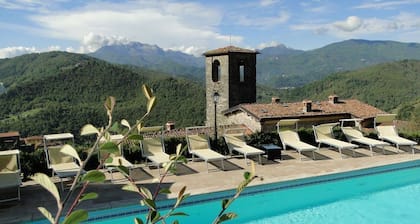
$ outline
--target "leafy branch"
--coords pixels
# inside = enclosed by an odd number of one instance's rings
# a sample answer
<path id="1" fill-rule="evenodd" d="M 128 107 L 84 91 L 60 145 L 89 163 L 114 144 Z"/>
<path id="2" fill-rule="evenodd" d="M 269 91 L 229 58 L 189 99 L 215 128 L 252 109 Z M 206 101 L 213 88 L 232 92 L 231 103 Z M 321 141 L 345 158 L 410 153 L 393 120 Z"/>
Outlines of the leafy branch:
<path id="1" fill-rule="evenodd" d="M 235 195 L 231 198 L 222 200 L 222 208 L 221 210 L 213 222 L 213 224 L 216 224 L 233 219 L 237 217 L 237 214 L 232 212 L 226 213 L 226 211 L 231 204 L 236 200 L 247 186 L 257 177 L 255 174 L 255 164 L 252 160 L 251 163 L 251 172 L 248 172 L 248 171 L 244 173 L 244 179 L 239 185 L 236 190 L 236 191 Z"/>
<path id="2" fill-rule="evenodd" d="M 92 170 L 84 173 L 84 167 L 91 157 L 99 151 L 110 153 L 114 153 L 118 150 L 118 146 L 124 139 L 142 139 L 136 135 L 129 136 L 133 130 L 130 128 L 125 134 L 122 141 L 115 143 L 109 140 L 109 132 L 113 123 L 112 115 L 116 102 L 115 98 L 111 96 L 107 98 L 104 104 L 108 117 L 108 125 L 104 128 L 97 128 L 90 124 L 85 125 L 81 131 L 81 136 L 95 134 L 97 137 L 95 142 L 88 152 L 87 158 L 82 162 L 76 151 L 71 145 L 64 145 L 60 150 L 61 153 L 71 156 L 79 162 L 80 167 L 66 196 L 62 199 L 57 188 L 50 178 L 46 174 L 38 173 L 31 177 L 34 181 L 38 183 L 50 193 L 55 198 L 57 205 L 57 210 L 55 217 L 44 207 L 38 207 L 38 210 L 48 219 L 50 223 L 59 223 L 64 211 L 65 206 L 78 187 L 82 186 L 64 218 L 63 223 L 78 223 L 88 219 L 88 212 L 85 210 L 75 210 L 76 206 L 83 201 L 98 198 L 97 194 L 93 192 L 84 194 L 86 188 L 89 183 L 101 182 L 105 182 L 105 175 L 98 169 L 103 165 L 100 163 L 96 170 Z M 147 111 L 140 120 L 138 120 L 135 126 L 139 126 L 141 123 L 149 114 L 154 107 L 156 99 L 151 90 L 145 84 L 142 87 L 143 92 L 147 99 Z M 128 122 L 124 120 L 121 123 L 126 126 Z M 104 137 L 106 142 L 102 144 Z"/>

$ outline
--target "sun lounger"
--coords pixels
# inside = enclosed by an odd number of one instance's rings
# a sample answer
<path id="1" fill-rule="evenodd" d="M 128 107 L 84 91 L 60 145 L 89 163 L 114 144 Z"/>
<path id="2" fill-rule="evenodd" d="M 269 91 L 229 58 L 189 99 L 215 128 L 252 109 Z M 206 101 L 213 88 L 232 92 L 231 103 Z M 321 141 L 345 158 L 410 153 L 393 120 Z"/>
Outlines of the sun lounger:
<path id="1" fill-rule="evenodd" d="M 65 154 L 60 151 L 63 147 L 65 143 L 73 144 L 74 140 L 74 136 L 70 133 L 61 133 L 57 134 L 53 134 L 45 135 L 43 136 L 45 155 L 46 153 L 46 160 L 48 168 L 52 170 L 52 176 L 56 176 L 59 177 L 61 184 L 61 190 L 64 190 L 63 180 L 64 178 L 75 177 L 80 170 L 80 166 L 76 162 L 78 159 L 80 162 L 80 158 L 73 158 L 72 156 Z"/>
<path id="2" fill-rule="evenodd" d="M 378 114 L 374 122 L 375 129 L 378 135 L 378 138 L 391 143 L 395 145 L 398 149 L 402 146 L 409 146 L 412 150 L 413 155 L 414 153 L 414 146 L 417 145 L 417 142 L 401 137 L 399 135 L 394 124 L 394 122 L 396 115 L 394 114 Z"/>
<path id="3" fill-rule="evenodd" d="M 373 155 L 373 147 L 378 147 L 382 148 L 384 154 L 384 147 L 390 145 L 389 143 L 367 137 L 366 138 L 363 134 L 357 127 L 360 120 L 356 119 L 344 119 L 342 120 L 341 121 L 341 129 L 346 138 L 350 143 L 355 142 L 363 145 L 367 145 L 370 149 L 372 157 Z M 346 122 L 355 122 L 356 125 L 354 127 L 352 126 L 344 126 L 342 125 Z"/>
<path id="4" fill-rule="evenodd" d="M 305 151 L 311 151 L 312 153 L 312 158 L 315 159 L 315 154 L 314 152 L 317 148 L 314 146 L 304 142 L 300 140 L 299 136 L 297 132 L 297 127 L 298 119 L 289 119 L 285 120 L 280 120 L 277 124 L 277 131 L 279 136 L 282 143 L 283 148 L 285 151 L 287 147 L 290 147 L 298 151 L 299 155 L 299 158 L 302 159 L 301 154 Z"/>
<path id="5" fill-rule="evenodd" d="M 110 155 L 104 155 L 99 153 L 100 160 L 102 160 L 107 156 L 111 157 L 113 161 L 105 160 L 103 166 L 110 172 L 111 176 L 111 181 L 113 182 L 114 181 L 113 176 L 113 172 L 118 169 L 116 169 L 116 167 L 121 166 L 128 168 L 129 172 L 134 168 L 134 165 L 130 162 L 124 157 L 123 150 L 121 146 L 121 144 L 118 145 L 119 150 L 118 152 L 109 154 Z M 125 136 L 118 134 L 116 135 L 111 135 L 109 139 L 109 141 L 116 143 L 120 142 L 123 138 Z M 105 144 L 106 140 L 107 139 L 103 138 L 100 142 Z"/>
<path id="6" fill-rule="evenodd" d="M 15 200 L 20 200 L 20 195 L 21 175 L 21 171 L 19 155 L 19 150 L 7 150 L 5 151 L 0 151 L 0 189 L 17 188 L 17 195 L 14 197 L 5 198 L 1 197 L 0 202 L 3 202 Z"/>
<path id="7" fill-rule="evenodd" d="M 340 123 L 326 123 L 328 124 L 323 124 L 315 126 L 314 124 L 313 128 L 315 139 L 315 140 L 318 144 L 318 150 L 319 150 L 322 144 L 338 149 L 341 156 L 343 159 L 342 150 L 344 149 L 348 149 L 352 150 L 353 154 L 353 158 L 355 156 L 355 152 L 354 149 L 359 146 L 347 142 L 336 139 L 333 136 L 333 128 L 339 124 Z"/>
<path id="8" fill-rule="evenodd" d="M 157 166 L 159 170 L 160 175 L 160 167 L 164 164 L 170 161 L 169 157 L 171 156 L 169 154 L 165 153 L 165 149 L 163 135 L 163 126 L 156 126 L 154 127 L 143 127 L 140 132 L 144 134 L 143 139 L 140 144 L 141 144 L 142 155 L 146 160 L 146 165 L 148 165 L 147 161 L 152 161 L 151 165 Z M 151 135 L 153 132 L 153 137 L 146 134 Z"/>
<path id="9" fill-rule="evenodd" d="M 259 163 L 262 164 L 261 158 L 261 154 L 265 153 L 261 150 L 251 146 L 246 143 L 244 133 L 244 129 L 226 129 L 224 134 L 223 136 L 226 143 L 228 147 L 230 153 L 232 156 L 232 152 L 235 151 L 243 155 L 245 159 L 246 164 L 248 164 L 247 159 L 248 156 L 258 156 L 259 160 Z"/>
<path id="10" fill-rule="evenodd" d="M 208 162 L 212 161 L 216 161 L 221 160 L 222 170 L 224 170 L 224 163 L 225 156 L 211 149 L 209 142 L 208 136 L 204 135 L 200 135 L 196 133 L 192 133 L 192 130 L 202 128 L 206 128 L 204 127 L 188 127 L 190 128 L 186 128 L 186 136 L 188 147 L 189 153 L 191 153 L 193 157 L 193 162 L 194 160 L 195 155 L 196 156 L 205 161 L 207 167 L 207 171 L 209 171 L 208 166 Z"/>

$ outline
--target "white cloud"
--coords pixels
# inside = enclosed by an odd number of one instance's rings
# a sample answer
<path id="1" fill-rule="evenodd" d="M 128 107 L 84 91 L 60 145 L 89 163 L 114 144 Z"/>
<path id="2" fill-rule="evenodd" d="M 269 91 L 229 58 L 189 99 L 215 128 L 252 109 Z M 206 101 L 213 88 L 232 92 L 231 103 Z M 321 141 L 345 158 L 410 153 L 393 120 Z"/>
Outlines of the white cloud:
<path id="1" fill-rule="evenodd" d="M 230 37 L 222 34 L 218 31 L 218 26 L 221 22 L 222 14 L 216 9 L 195 3 L 178 3 L 170 1 L 132 1 L 123 4 L 101 3 L 94 2 L 80 9 L 39 14 L 31 18 L 42 28 L 43 35 L 64 40 L 78 41 L 83 40 L 80 51 L 85 52 L 95 50 L 99 47 L 116 41 L 127 40 L 151 44 L 156 44 L 163 48 L 175 48 L 183 47 L 186 49 L 198 49 L 204 46 L 211 48 L 226 45 L 233 39 L 237 42 L 241 42 L 243 37 L 237 36 Z"/>
<path id="2" fill-rule="evenodd" d="M 8 47 L 0 49 L 0 58 L 10 58 L 25 54 L 40 52 L 34 47 L 27 47 L 19 46 L 17 47 Z"/>
<path id="3" fill-rule="evenodd" d="M 264 7 L 270 6 L 278 2 L 277 0 L 260 0 L 260 5 Z"/>
<path id="4" fill-rule="evenodd" d="M 47 1 L 43 0 L 0 0 L 0 8 L 3 8 L 13 10 L 20 10 L 38 12 L 44 12 L 48 11 L 48 8 L 52 8 L 56 6 L 56 3 L 70 1 L 72 0 Z"/>
<path id="5" fill-rule="evenodd" d="M 281 45 L 281 44 L 276 41 L 272 41 L 270 42 L 260 43 L 257 48 L 258 49 L 263 49 L 269 47 L 275 47 Z"/>
<path id="6" fill-rule="evenodd" d="M 356 30 L 362 26 L 363 20 L 356 16 L 350 16 L 344 21 L 338 21 L 332 24 L 338 29 L 347 32 L 351 32 Z"/>
<path id="7" fill-rule="evenodd" d="M 83 37 L 81 49 L 81 53 L 89 53 L 95 51 L 100 48 L 104 46 L 122 44 L 127 44 L 130 42 L 127 38 L 120 36 L 106 36 L 98 34 L 90 33 Z"/>
<path id="8" fill-rule="evenodd" d="M 337 21 L 329 23 L 306 23 L 290 26 L 294 30 L 308 30 L 320 35 L 330 35 L 342 38 L 363 38 L 372 35 L 400 35 L 405 32 L 414 32 L 420 28 L 420 17 L 416 15 L 408 13 L 401 13 L 398 15 L 382 19 L 376 17 L 363 19 L 352 15 L 343 21 Z"/>
<path id="9" fill-rule="evenodd" d="M 54 46 L 50 46 L 48 47 L 48 51 L 60 51 L 61 49 L 61 47 L 56 45 Z"/>
<path id="10" fill-rule="evenodd" d="M 167 50 L 179 51 L 183 52 L 187 54 L 196 55 L 194 56 L 199 56 L 208 49 L 204 48 L 204 47 L 186 46 L 177 46 L 179 47 L 168 48 Z"/>
<path id="11" fill-rule="evenodd" d="M 420 0 L 400 0 L 398 1 L 378 1 L 366 3 L 356 6 L 353 8 L 360 9 L 393 9 L 398 6 L 405 5 L 420 3 Z"/>
<path id="12" fill-rule="evenodd" d="M 253 18 L 238 15 L 236 23 L 242 26 L 249 26 L 261 28 L 270 28 L 277 25 L 285 23 L 290 19 L 290 14 L 286 11 L 280 11 L 277 16 L 267 17 L 251 17 Z"/>

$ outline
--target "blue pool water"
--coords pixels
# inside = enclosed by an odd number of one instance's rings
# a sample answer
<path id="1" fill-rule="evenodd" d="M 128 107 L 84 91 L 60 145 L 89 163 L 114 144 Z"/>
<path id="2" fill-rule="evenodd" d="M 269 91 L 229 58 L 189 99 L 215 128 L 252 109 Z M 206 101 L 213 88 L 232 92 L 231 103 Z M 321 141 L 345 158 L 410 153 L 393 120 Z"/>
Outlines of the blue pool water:
<path id="1" fill-rule="evenodd" d="M 227 223 L 311 223 L 315 224 L 342 223 L 355 223 L 359 224 L 386 223 L 392 224 L 409 223 L 418 223 L 420 219 L 420 207 L 418 203 L 420 199 L 420 160 L 406 163 L 387 166 L 364 170 L 304 179 L 247 188 L 243 195 L 232 204 L 230 211 L 236 212 L 239 217 Z M 183 223 L 211 223 L 221 207 L 221 200 L 232 195 L 233 191 L 221 192 L 191 197 L 178 211 L 187 212 L 188 217 L 176 217 Z M 145 218 L 139 210 L 144 209 L 139 205 L 90 213 L 91 223 L 133 223 L 134 217 Z M 161 207 L 166 203 L 171 204 L 171 201 L 162 201 Z M 112 216 L 111 220 L 103 218 L 107 216 Z"/>

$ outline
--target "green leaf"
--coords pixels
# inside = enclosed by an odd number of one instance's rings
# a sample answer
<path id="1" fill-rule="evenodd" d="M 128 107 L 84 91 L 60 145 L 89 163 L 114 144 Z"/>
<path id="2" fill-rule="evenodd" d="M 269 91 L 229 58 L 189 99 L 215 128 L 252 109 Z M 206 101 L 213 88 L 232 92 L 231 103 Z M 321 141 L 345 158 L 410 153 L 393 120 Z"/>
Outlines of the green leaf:
<path id="1" fill-rule="evenodd" d="M 121 159 L 118 159 L 118 161 L 120 165 L 115 168 L 125 176 L 129 176 L 129 169 L 126 167 L 121 165 L 122 163 Z"/>
<path id="2" fill-rule="evenodd" d="M 104 104 L 105 107 L 108 113 L 111 114 L 115 106 L 116 102 L 115 97 L 111 96 L 109 96 L 106 100 Z"/>
<path id="3" fill-rule="evenodd" d="M 180 156 L 182 147 L 182 144 L 178 144 L 176 147 L 176 155 L 179 156 Z"/>
<path id="4" fill-rule="evenodd" d="M 81 134 L 82 136 L 86 135 L 97 134 L 99 133 L 99 130 L 97 128 L 90 124 L 87 124 L 83 126 L 81 130 Z"/>
<path id="5" fill-rule="evenodd" d="M 180 191 L 178 194 L 178 195 L 175 205 L 173 207 L 175 208 L 179 206 L 183 200 L 184 200 L 190 195 L 188 194 L 184 195 L 186 187 L 185 185 Z"/>
<path id="6" fill-rule="evenodd" d="M 128 140 L 139 141 L 143 140 L 143 136 L 138 134 L 132 134 L 127 137 Z"/>
<path id="7" fill-rule="evenodd" d="M 118 145 L 115 143 L 111 141 L 109 141 L 105 143 L 100 146 L 100 150 L 106 152 L 111 153 L 115 153 L 119 151 Z"/>
<path id="8" fill-rule="evenodd" d="M 238 216 L 234 213 L 225 213 L 227 214 L 223 214 L 219 219 L 217 223 L 219 223 L 233 219 L 237 217 Z"/>
<path id="9" fill-rule="evenodd" d="M 63 146 L 60 150 L 61 153 L 68 155 L 74 158 L 80 163 L 81 163 L 81 160 L 77 152 L 71 145 L 67 144 Z"/>
<path id="10" fill-rule="evenodd" d="M 149 100 L 153 97 L 153 94 L 151 90 L 148 86 L 143 84 L 142 86 L 142 90 L 146 98 Z"/>
<path id="11" fill-rule="evenodd" d="M 52 215 L 46 208 L 42 207 L 37 207 L 38 209 L 41 213 L 42 215 L 43 213 L 44 217 L 46 217 L 50 223 L 54 223 L 54 217 Z"/>
<path id="12" fill-rule="evenodd" d="M 120 127 L 118 122 L 114 122 L 112 126 L 110 127 L 109 131 L 114 132 L 119 132 L 120 131 Z"/>
<path id="13" fill-rule="evenodd" d="M 146 198 L 141 201 L 152 210 L 155 211 L 156 209 L 156 205 L 154 201 L 154 200 Z"/>
<path id="14" fill-rule="evenodd" d="M 186 186 L 183 186 L 179 192 L 178 195 L 178 199 L 182 197 L 184 195 L 186 188 Z"/>
<path id="15" fill-rule="evenodd" d="M 171 213 L 170 216 L 189 216 L 189 215 L 183 212 L 174 212 L 176 213 Z"/>
<path id="16" fill-rule="evenodd" d="M 174 161 L 168 161 L 170 162 L 163 163 L 162 166 L 164 168 L 165 172 L 166 172 L 173 169 L 173 167 Z"/>
<path id="17" fill-rule="evenodd" d="M 142 220 L 138 218 L 134 218 L 134 220 L 135 224 L 144 224 Z"/>
<path id="18" fill-rule="evenodd" d="M 89 170 L 84 176 L 83 174 L 82 181 L 84 182 L 88 181 L 93 183 L 97 183 L 104 182 L 106 178 L 104 173 L 101 172 L 97 170 Z"/>
<path id="19" fill-rule="evenodd" d="M 227 209 L 228 205 L 229 206 L 231 202 L 231 200 L 227 199 L 223 199 L 222 204 L 222 208 L 223 210 Z"/>
<path id="20" fill-rule="evenodd" d="M 244 176 L 245 180 L 248 180 L 249 179 L 251 175 L 250 172 L 244 172 Z"/>
<path id="21" fill-rule="evenodd" d="M 138 193 L 139 191 L 139 189 L 135 183 L 129 182 L 129 183 L 123 186 L 122 189 L 126 191 L 129 191 Z"/>
<path id="22" fill-rule="evenodd" d="M 98 194 L 94 192 L 89 192 L 89 193 L 82 195 L 82 196 L 79 200 L 79 202 L 86 201 L 84 200 L 89 200 L 98 198 Z"/>
<path id="23" fill-rule="evenodd" d="M 156 100 L 156 99 L 154 96 L 150 98 L 147 103 L 147 113 L 151 113 L 149 112 L 154 108 Z"/>
<path id="24" fill-rule="evenodd" d="M 63 224 L 73 224 L 80 223 L 87 220 L 88 218 L 88 212 L 85 210 L 75 210 L 68 216 L 67 216 L 63 222 Z"/>
<path id="25" fill-rule="evenodd" d="M 161 189 L 160 189 L 159 193 L 162 194 L 169 194 L 172 192 L 167 188 L 163 188 Z"/>
<path id="26" fill-rule="evenodd" d="M 48 176 L 42 173 L 36 173 L 30 178 L 39 184 L 47 190 L 53 195 L 57 202 L 58 203 L 60 203 L 60 197 L 59 192 L 56 186 L 51 180 Z"/>
<path id="27" fill-rule="evenodd" d="M 141 193 L 144 195 L 145 195 L 145 197 L 149 199 L 153 199 L 152 192 L 151 194 L 150 190 L 144 187 L 141 187 L 139 188 Z"/>
<path id="28" fill-rule="evenodd" d="M 161 216 L 159 212 L 158 211 L 154 211 L 151 213 L 152 217 L 151 215 L 152 221 L 152 223 L 157 223 L 157 222 Z"/>
<path id="29" fill-rule="evenodd" d="M 104 162 L 105 163 L 111 164 L 113 162 L 113 158 L 112 157 L 108 157 Z"/>
<path id="30" fill-rule="evenodd" d="M 131 129 L 131 127 L 129 123 L 126 119 L 122 119 L 121 121 L 121 125 L 122 125 L 130 129 Z"/>
<path id="31" fill-rule="evenodd" d="M 180 221 L 176 220 L 171 223 L 173 224 L 179 224 L 179 222 Z"/>

